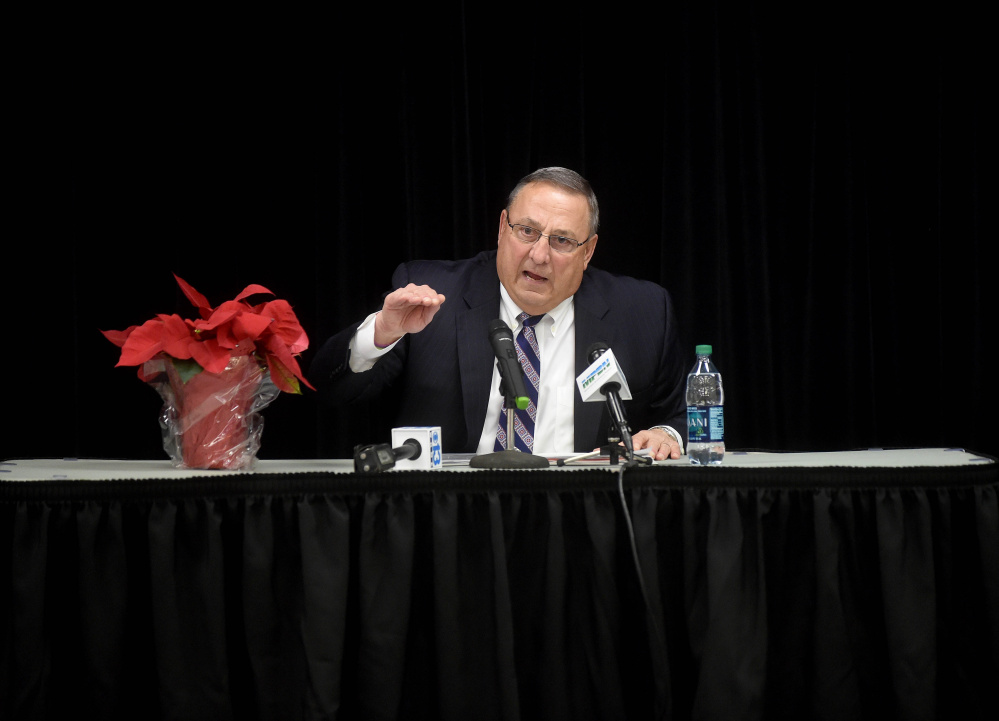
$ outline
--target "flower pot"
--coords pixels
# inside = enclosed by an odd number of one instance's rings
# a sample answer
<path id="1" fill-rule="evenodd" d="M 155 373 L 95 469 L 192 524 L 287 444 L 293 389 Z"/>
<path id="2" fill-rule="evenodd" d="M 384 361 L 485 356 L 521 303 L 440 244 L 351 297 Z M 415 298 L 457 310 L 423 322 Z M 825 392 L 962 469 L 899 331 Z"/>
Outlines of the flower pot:
<path id="1" fill-rule="evenodd" d="M 232 357 L 223 373 L 201 371 L 188 376 L 186 367 L 165 356 L 159 356 L 143 366 L 143 374 L 163 398 L 164 404 L 160 418 L 164 447 L 176 466 L 197 469 L 247 470 L 254 464 L 260 445 L 264 419 L 259 411 L 276 397 L 278 391 L 270 381 L 268 373 L 252 355 Z"/>

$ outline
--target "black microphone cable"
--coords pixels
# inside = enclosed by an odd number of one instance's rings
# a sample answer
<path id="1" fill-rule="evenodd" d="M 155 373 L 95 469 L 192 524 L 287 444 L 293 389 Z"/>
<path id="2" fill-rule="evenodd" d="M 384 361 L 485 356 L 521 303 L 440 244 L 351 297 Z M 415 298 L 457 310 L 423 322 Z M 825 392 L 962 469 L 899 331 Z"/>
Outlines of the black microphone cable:
<path id="1" fill-rule="evenodd" d="M 634 529 L 624 490 L 624 475 L 626 469 L 639 465 L 633 459 L 621 464 L 618 470 L 618 490 L 621 506 L 625 521 L 634 565 L 640 590 L 645 607 L 647 620 L 653 640 L 650 644 L 650 648 L 655 694 L 653 707 L 655 720 L 670 718 L 671 700 L 671 686 L 668 654 L 664 635 L 657 618 L 653 612 L 640 561 Z"/>

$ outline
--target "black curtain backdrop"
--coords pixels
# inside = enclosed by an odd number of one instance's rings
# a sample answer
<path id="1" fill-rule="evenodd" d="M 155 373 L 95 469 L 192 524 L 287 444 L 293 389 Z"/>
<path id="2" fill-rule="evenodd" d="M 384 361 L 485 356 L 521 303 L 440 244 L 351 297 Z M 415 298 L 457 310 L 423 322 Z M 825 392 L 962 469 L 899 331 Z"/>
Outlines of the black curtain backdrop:
<path id="1" fill-rule="evenodd" d="M 652 11 L 617 5 L 589 13 L 535 4 L 491 6 L 453 2 L 388 8 L 372 4 L 344 14 L 216 17 L 143 14 L 39 20 L 11 31 L 21 39 L 5 114 L 21 122 L 8 142 L 27 162 L 16 166 L 4 260 L 8 325 L 2 362 L 7 383 L 0 457 L 164 458 L 156 420 L 161 400 L 127 368 L 113 368 L 119 352 L 98 333 L 143 322 L 157 313 L 193 313 L 170 275 L 177 272 L 216 304 L 257 282 L 293 304 L 314 345 L 378 306 L 395 265 L 410 258 L 464 258 L 495 244 L 498 216 L 511 185 L 537 166 L 566 165 L 589 177 L 600 198 L 602 223 L 595 265 L 661 283 L 675 295 L 685 346 L 711 342 L 726 385 L 727 446 L 735 449 L 834 450 L 876 446 L 957 446 L 997 455 L 995 362 L 987 350 L 995 334 L 996 268 L 994 196 L 994 78 L 984 16 L 954 8 L 881 10 L 845 4 L 787 7 L 765 3 L 670 3 Z M 283 397 L 268 408 L 260 458 L 347 456 L 355 443 L 386 442 L 391 424 L 382 405 L 321 417 L 315 393 Z"/>

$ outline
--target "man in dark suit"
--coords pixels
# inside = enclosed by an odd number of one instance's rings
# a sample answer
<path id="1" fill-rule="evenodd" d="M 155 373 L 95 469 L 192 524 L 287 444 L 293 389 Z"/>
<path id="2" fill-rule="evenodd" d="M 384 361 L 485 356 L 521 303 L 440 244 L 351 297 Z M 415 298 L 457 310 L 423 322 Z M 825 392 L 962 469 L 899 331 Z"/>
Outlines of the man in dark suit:
<path id="1" fill-rule="evenodd" d="M 463 261 L 413 261 L 399 266 L 392 279 L 396 290 L 386 296 L 381 310 L 329 339 L 318 352 L 309 373 L 327 403 L 367 402 L 383 391 L 399 395 L 398 425 L 440 425 L 444 451 L 491 453 L 502 416 L 498 373 L 488 334 L 489 322 L 501 317 L 518 333 L 524 315 L 541 319 L 534 328 L 540 348 L 540 372 L 535 453 L 567 453 L 592 450 L 608 441 L 610 422 L 604 403 L 583 403 L 575 387 L 575 377 L 589 365 L 587 350 L 595 340 L 609 345 L 626 377 L 633 399 L 623 402 L 632 428 L 642 429 L 633 435 L 635 450 L 647 449 L 654 459 L 677 458 L 682 454 L 685 433 L 684 358 L 677 341 L 676 323 L 669 293 L 654 283 L 610 274 L 588 266 L 597 245 L 598 204 L 587 180 L 565 168 L 545 168 L 528 175 L 514 188 L 500 216 L 497 249 Z"/>

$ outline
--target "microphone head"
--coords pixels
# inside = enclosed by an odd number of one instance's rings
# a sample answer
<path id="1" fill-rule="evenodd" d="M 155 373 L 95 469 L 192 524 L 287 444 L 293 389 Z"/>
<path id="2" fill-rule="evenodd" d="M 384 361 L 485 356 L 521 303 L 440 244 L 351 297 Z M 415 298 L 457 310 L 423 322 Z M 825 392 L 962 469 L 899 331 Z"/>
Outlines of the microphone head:
<path id="1" fill-rule="evenodd" d="M 596 341 L 590 345 L 587 352 L 587 360 L 591 363 L 604 353 L 609 350 L 609 346 L 604 341 Z"/>
<path id="2" fill-rule="evenodd" d="M 494 319 L 489 325 L 489 337 L 494 340 L 504 339 L 508 338 L 512 341 L 513 337 L 512 332 L 508 325 L 501 319 Z"/>
<path id="3" fill-rule="evenodd" d="M 507 398 L 511 398 L 518 408 L 522 410 L 527 409 L 530 403 L 530 399 L 527 394 L 523 369 L 518 359 L 511 329 L 502 319 L 496 319 L 489 324 L 489 339 L 498 362 L 499 371 L 501 376 L 503 392 Z"/>

